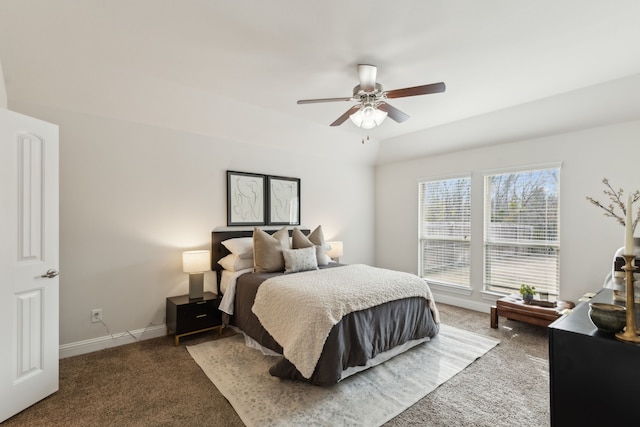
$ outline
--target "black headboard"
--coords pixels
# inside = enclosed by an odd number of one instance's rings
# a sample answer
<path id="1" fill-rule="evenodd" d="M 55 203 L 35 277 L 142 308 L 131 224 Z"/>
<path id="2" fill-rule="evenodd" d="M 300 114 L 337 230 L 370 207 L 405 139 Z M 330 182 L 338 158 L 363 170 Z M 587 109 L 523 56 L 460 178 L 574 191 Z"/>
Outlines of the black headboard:
<path id="1" fill-rule="evenodd" d="M 253 227 L 249 228 L 241 227 L 218 227 L 212 231 L 211 248 L 211 269 L 217 273 L 217 291 L 220 296 L 220 284 L 222 267 L 218 263 L 219 260 L 230 253 L 226 247 L 221 243 L 230 238 L 253 237 Z M 272 234 L 282 228 L 277 227 L 273 228 L 260 228 L 264 231 L 270 234 Z M 310 234 L 310 230 L 305 228 L 299 228 L 306 235 Z M 289 230 L 289 236 L 292 236 L 293 226 Z"/>

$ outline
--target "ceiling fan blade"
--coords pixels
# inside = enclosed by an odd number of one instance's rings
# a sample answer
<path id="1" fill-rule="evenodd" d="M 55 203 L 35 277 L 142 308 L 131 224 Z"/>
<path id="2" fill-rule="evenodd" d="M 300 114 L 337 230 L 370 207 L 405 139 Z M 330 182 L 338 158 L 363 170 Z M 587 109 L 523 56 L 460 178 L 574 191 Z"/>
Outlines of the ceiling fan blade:
<path id="1" fill-rule="evenodd" d="M 358 64 L 358 71 L 361 89 L 366 92 L 370 92 L 375 90 L 376 81 L 377 73 L 377 67 L 373 65 L 365 64 Z"/>
<path id="2" fill-rule="evenodd" d="M 345 122 L 349 117 L 351 115 L 360 109 L 360 105 L 358 104 L 359 105 L 355 105 L 348 110 L 330 125 L 331 126 L 338 126 Z"/>
<path id="3" fill-rule="evenodd" d="M 440 93 L 445 91 L 446 87 L 444 82 L 425 85 L 406 88 L 387 91 L 385 96 L 390 99 L 404 97 L 429 94 L 436 93 Z"/>
<path id="4" fill-rule="evenodd" d="M 333 98 L 315 99 L 299 100 L 298 99 L 297 104 L 301 104 L 320 103 L 326 102 L 347 101 L 351 101 L 354 99 L 351 97 L 346 97 L 344 98 Z"/>
<path id="5" fill-rule="evenodd" d="M 377 106 L 379 110 L 387 112 L 388 116 L 396 122 L 401 123 L 407 120 L 411 116 L 409 116 L 396 108 L 392 106 L 387 103 L 382 103 Z"/>

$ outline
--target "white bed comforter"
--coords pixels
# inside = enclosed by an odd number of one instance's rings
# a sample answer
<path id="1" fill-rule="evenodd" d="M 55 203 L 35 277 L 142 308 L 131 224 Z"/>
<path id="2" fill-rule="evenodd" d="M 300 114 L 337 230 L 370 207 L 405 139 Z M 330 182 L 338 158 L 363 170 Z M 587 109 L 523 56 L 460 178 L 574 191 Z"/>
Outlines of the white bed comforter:
<path id="1" fill-rule="evenodd" d="M 300 372 L 306 378 L 310 378 L 321 355 L 325 342 L 333 326 L 349 313 L 366 309 L 391 301 L 412 297 L 422 297 L 429 300 L 429 305 L 435 321 L 439 324 L 439 315 L 434 303 L 431 291 L 424 280 L 412 274 L 362 265 L 349 265 L 344 267 L 310 271 L 271 278 L 262 283 L 258 290 L 252 310 L 264 327 L 283 348 L 283 354 Z"/>

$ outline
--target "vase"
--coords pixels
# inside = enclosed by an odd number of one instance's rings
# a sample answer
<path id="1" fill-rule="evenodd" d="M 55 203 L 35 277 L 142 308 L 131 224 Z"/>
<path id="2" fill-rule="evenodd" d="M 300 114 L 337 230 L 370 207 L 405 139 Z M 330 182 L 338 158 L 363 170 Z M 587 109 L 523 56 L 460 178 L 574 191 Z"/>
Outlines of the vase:
<path id="1" fill-rule="evenodd" d="M 613 297 L 614 302 L 619 302 L 626 303 L 626 271 L 623 269 L 625 262 L 623 255 L 625 247 L 620 247 L 614 255 L 612 271 Z M 638 259 L 640 256 L 640 238 L 634 238 L 634 254 L 636 258 L 636 270 L 634 273 L 635 282 L 634 291 L 634 297 L 635 303 L 640 303 L 640 263 Z"/>
<path id="2" fill-rule="evenodd" d="M 524 303 L 529 304 L 533 299 L 534 295 L 530 294 L 525 294 L 527 295 L 523 295 L 523 297 Z"/>

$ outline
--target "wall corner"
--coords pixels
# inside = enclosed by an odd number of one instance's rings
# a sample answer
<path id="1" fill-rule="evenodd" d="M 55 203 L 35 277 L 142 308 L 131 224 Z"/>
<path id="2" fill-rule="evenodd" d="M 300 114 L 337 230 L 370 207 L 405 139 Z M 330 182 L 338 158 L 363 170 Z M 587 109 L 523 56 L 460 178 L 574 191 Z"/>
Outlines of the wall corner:
<path id="1" fill-rule="evenodd" d="M 2 63 L 0 59 L 0 108 L 8 109 L 8 100 L 6 88 L 4 78 L 2 67 Z"/>

